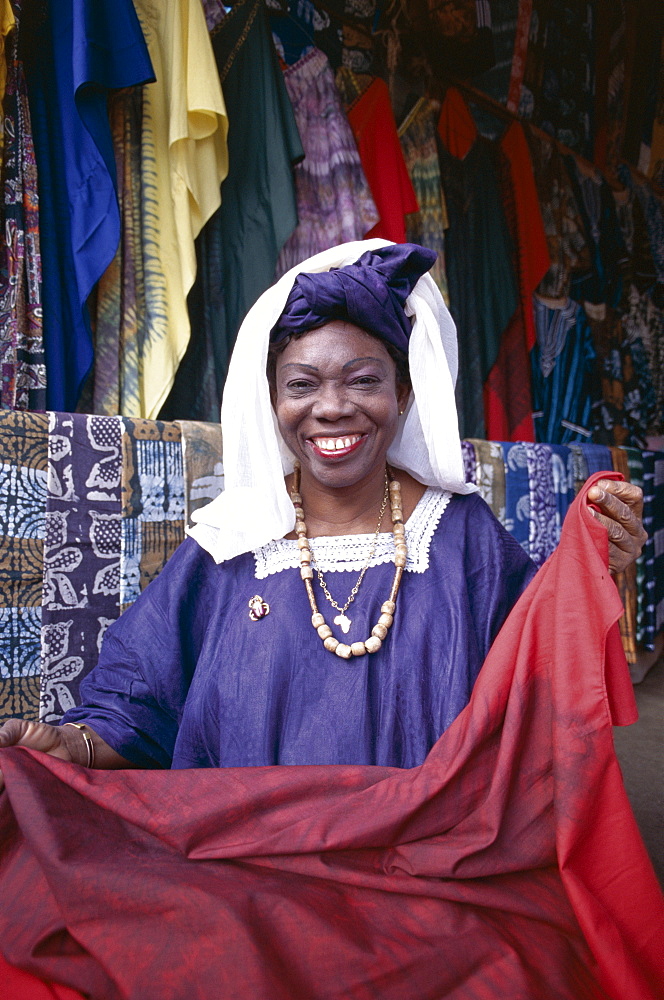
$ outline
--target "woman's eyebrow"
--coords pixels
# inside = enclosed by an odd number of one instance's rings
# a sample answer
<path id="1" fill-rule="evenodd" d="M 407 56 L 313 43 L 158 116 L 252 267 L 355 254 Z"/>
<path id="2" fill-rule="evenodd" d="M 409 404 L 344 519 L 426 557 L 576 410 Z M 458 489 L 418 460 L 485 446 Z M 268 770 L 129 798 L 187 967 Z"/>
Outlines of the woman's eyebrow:
<path id="1" fill-rule="evenodd" d="M 319 370 L 316 366 L 310 365 L 303 363 L 286 363 L 281 366 L 283 368 L 290 367 L 294 367 L 299 369 L 306 368 L 312 371 L 318 372 Z"/>
<path id="2" fill-rule="evenodd" d="M 368 360 L 383 364 L 383 360 L 379 358 L 371 356 L 366 356 L 354 359 L 344 364 L 342 370 L 344 370 L 353 365 L 359 362 Z"/>

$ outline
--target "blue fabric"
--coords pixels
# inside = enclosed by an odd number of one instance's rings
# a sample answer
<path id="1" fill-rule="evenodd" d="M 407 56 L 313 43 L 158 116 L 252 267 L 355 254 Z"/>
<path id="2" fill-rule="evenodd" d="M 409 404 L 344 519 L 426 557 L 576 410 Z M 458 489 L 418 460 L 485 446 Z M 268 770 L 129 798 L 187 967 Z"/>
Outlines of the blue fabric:
<path id="1" fill-rule="evenodd" d="M 114 154 L 106 106 L 108 88 L 118 88 L 154 80 L 151 62 L 131 0 L 65 0 L 55 8 L 50 4 L 40 4 L 28 19 L 25 63 L 39 180 L 40 228 L 43 281 L 44 338 L 47 370 L 47 408 L 73 412 L 93 357 L 91 331 L 85 301 L 115 254 L 120 232 L 119 210 L 116 196 Z"/>
<path id="2" fill-rule="evenodd" d="M 588 443 L 580 445 L 587 464 L 587 475 L 590 476 L 597 472 L 613 470 L 613 460 L 609 446 Z"/>
<path id="3" fill-rule="evenodd" d="M 81 684 L 82 704 L 65 715 L 64 721 L 84 720 L 119 753 L 140 766 L 185 767 L 291 764 L 377 764 L 411 768 L 421 763 L 435 741 L 467 704 L 476 676 L 498 630 L 536 568 L 478 495 L 455 496 L 443 514 L 430 542 L 430 566 L 424 573 L 405 572 L 399 594 L 397 612 L 387 640 L 377 654 L 345 661 L 326 651 L 311 625 L 309 605 L 298 569 L 286 569 L 257 581 L 253 554 L 248 553 L 218 566 L 192 539 L 186 539 L 160 574 L 105 635 L 99 664 Z M 394 577 L 392 564 L 370 568 L 354 603 L 348 643 L 368 637 Z M 334 595 L 349 592 L 358 575 L 353 572 L 325 574 Z M 256 593 L 271 606 L 269 615 L 254 622 L 248 616 L 248 602 Z M 320 606 L 326 613 L 331 610 L 321 595 Z"/>
<path id="4" fill-rule="evenodd" d="M 392 344 L 407 354 L 411 323 L 404 311 L 405 302 L 419 278 L 433 266 L 437 257 L 436 252 L 414 244 L 405 243 L 388 246 L 364 253 L 353 263 L 323 273 L 298 273 L 281 316 L 271 331 L 271 342 L 278 342 L 287 336 L 320 327 L 332 319 L 348 321 Z"/>
<path id="5" fill-rule="evenodd" d="M 527 447 L 524 442 L 502 442 L 505 467 L 505 505 L 506 519 L 505 526 L 525 551 L 529 552 L 530 489 L 529 480 Z"/>
<path id="6" fill-rule="evenodd" d="M 590 422 L 592 398 L 591 391 L 593 364 L 595 357 L 591 331 L 586 315 L 579 305 L 576 310 L 576 323 L 568 329 L 563 345 L 558 345 L 559 349 L 550 371 L 545 375 L 542 369 L 542 327 L 548 325 L 559 310 L 552 310 L 537 301 L 536 306 L 536 316 L 538 340 L 531 352 L 531 360 L 534 426 L 537 441 L 543 443 L 567 444 L 573 441 L 582 441 L 590 436 Z"/>

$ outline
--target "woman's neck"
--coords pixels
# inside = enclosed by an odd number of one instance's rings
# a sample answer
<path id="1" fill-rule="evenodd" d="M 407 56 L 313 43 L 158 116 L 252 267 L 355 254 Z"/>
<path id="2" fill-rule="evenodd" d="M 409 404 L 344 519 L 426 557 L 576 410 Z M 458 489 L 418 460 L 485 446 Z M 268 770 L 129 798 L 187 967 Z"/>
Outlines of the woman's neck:
<path id="1" fill-rule="evenodd" d="M 385 473 L 381 470 L 361 482 L 350 487 L 330 488 L 303 473 L 300 485 L 308 536 L 313 537 L 362 534 L 375 532 L 385 493 Z M 409 517 L 426 488 L 402 470 L 394 470 L 394 476 L 400 481 L 405 520 Z M 384 532 L 391 531 L 389 502 L 380 528 Z M 289 489 L 293 483 L 290 475 L 286 480 Z M 293 532 L 286 537 L 296 537 Z"/>

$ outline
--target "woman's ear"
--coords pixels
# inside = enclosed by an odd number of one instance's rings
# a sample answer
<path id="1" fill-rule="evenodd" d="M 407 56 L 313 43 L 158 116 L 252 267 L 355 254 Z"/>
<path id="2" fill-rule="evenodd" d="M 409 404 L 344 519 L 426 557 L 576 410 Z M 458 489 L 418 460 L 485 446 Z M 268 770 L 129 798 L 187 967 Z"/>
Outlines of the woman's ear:
<path id="1" fill-rule="evenodd" d="M 409 385 L 403 382 L 397 382 L 397 399 L 400 414 L 403 414 L 406 408 L 410 395 L 411 389 Z"/>

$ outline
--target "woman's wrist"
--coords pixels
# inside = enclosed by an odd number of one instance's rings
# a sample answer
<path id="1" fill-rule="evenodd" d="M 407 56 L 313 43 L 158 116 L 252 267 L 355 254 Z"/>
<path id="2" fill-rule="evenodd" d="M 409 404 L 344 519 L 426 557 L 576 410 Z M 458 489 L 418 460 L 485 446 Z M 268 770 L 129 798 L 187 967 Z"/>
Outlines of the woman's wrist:
<path id="1" fill-rule="evenodd" d="M 85 723 L 64 723 L 61 727 L 62 739 L 69 754 L 72 762 L 88 768 L 95 768 L 95 755 L 94 732 Z"/>

